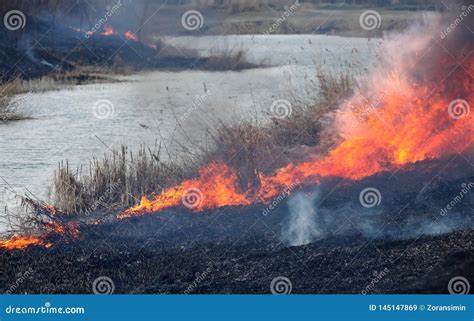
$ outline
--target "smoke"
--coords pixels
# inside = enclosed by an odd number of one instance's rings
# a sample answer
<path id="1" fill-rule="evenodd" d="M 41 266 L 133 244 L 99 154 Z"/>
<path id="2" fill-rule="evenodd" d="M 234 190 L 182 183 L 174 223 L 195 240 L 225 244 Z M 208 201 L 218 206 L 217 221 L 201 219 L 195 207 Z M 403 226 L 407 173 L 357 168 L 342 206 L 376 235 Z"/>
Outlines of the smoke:
<path id="1" fill-rule="evenodd" d="M 462 3 L 453 3 L 450 7 L 450 11 L 443 13 L 425 13 L 407 29 L 402 32 L 386 33 L 379 49 L 379 57 L 367 74 L 362 75 L 357 81 L 359 89 L 354 96 L 341 106 L 336 116 L 336 124 L 340 136 L 344 138 L 360 135 L 365 132 L 370 124 L 366 124 L 367 116 L 376 115 L 383 116 L 384 108 L 389 98 L 397 97 L 410 101 L 416 100 L 425 101 L 428 93 L 420 92 L 409 95 L 411 83 L 424 84 L 434 92 L 429 93 L 439 95 L 448 102 L 457 97 L 463 97 L 467 99 L 471 94 L 458 84 L 470 78 L 469 71 L 470 67 L 469 56 L 474 48 L 472 40 L 472 32 L 474 25 L 471 15 L 474 15 L 474 5 L 462 5 Z M 435 90 L 440 84 L 443 90 Z"/>
<path id="2" fill-rule="evenodd" d="M 288 200 L 288 203 L 290 214 L 286 223 L 282 229 L 282 241 L 287 244 L 293 246 L 305 245 L 315 240 L 320 239 L 324 236 L 323 232 L 320 226 L 318 226 L 318 222 L 321 223 L 322 218 L 318 216 L 318 212 L 315 205 L 316 201 L 319 197 L 319 191 L 315 191 L 308 195 L 302 192 L 298 192 Z"/>
<path id="3" fill-rule="evenodd" d="M 331 237 L 345 237 L 349 236 L 362 237 L 369 239 L 380 239 L 397 240 L 412 239 L 422 236 L 434 236 L 449 233 L 456 230 L 473 228 L 474 222 L 469 217 L 461 213 L 451 213 L 449 217 L 437 217 L 431 214 L 421 214 L 416 211 L 408 213 L 401 219 L 392 217 L 394 210 L 387 208 L 371 209 L 365 208 L 356 203 L 350 202 L 332 208 L 316 206 L 319 196 L 319 192 L 308 195 L 299 192 L 288 200 L 289 215 L 282 228 L 281 241 L 290 246 L 300 246 Z"/>
<path id="4" fill-rule="evenodd" d="M 466 194 L 445 215 L 440 214 L 440 210 L 458 195 L 460 186 L 467 186 L 464 179 L 440 183 L 433 183 L 428 186 L 423 186 L 419 192 L 407 191 L 401 194 L 398 186 L 382 190 L 384 197 L 380 204 L 370 208 L 360 201 L 358 192 L 361 186 L 354 185 L 335 192 L 334 188 L 323 185 L 319 185 L 315 191 L 307 193 L 301 191 L 290 197 L 287 203 L 288 207 L 287 216 L 283 223 L 281 231 L 281 241 L 285 244 L 292 246 L 298 246 L 329 238 L 353 237 L 371 239 L 398 240 L 413 239 L 423 236 L 434 236 L 449 233 L 453 231 L 470 229 L 474 227 L 474 221 L 471 214 L 474 203 L 474 192 Z"/>

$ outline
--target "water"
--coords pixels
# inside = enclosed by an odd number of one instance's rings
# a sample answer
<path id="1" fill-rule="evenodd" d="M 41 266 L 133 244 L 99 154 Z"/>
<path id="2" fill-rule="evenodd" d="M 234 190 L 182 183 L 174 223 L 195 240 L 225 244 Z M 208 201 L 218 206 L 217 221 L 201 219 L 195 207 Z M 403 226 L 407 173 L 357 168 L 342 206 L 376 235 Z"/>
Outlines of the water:
<path id="1" fill-rule="evenodd" d="M 277 35 L 267 37 L 261 36 L 218 36 L 165 38 L 164 41 L 184 48 L 191 45 L 204 56 L 233 48 L 242 49 L 248 52 L 247 59 L 255 63 L 264 63 L 275 67 L 240 71 L 214 72 L 195 70 L 176 72 L 155 71 L 120 78 L 118 83 L 83 85 L 61 90 L 17 96 L 14 102 L 18 107 L 18 111 L 33 118 L 29 120 L 0 124 L 0 176 L 20 193 L 27 189 L 39 198 L 46 199 L 53 174 L 59 161 L 68 159 L 72 166 L 87 165 L 92 157 L 100 156 L 113 146 L 124 144 L 136 148 L 142 143 L 150 145 L 157 141 L 164 142 L 172 155 L 179 150 L 178 141 L 191 149 L 201 144 L 206 132 L 214 133 L 217 120 L 226 122 L 233 121 L 254 115 L 266 115 L 272 102 L 277 99 L 291 100 L 296 96 L 304 100 L 315 94 L 315 88 L 308 84 L 315 79 L 316 67 L 326 70 L 337 71 L 350 65 L 353 71 L 363 73 L 374 53 L 375 42 L 360 38 L 345 38 L 333 36 L 299 35 Z M 6 184 L 0 180 L 1 195 L 0 204 L 3 212 L 6 203 L 11 207 L 16 204 L 12 194 L 6 190 Z"/>

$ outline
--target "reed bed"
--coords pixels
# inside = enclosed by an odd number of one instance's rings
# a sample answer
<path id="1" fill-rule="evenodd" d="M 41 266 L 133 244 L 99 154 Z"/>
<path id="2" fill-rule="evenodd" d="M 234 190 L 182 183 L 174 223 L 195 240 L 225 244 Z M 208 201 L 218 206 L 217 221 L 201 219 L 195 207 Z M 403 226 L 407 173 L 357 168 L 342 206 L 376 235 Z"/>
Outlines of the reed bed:
<path id="1" fill-rule="evenodd" d="M 95 211 L 107 211 L 131 206 L 139 200 L 140 196 L 159 191 L 163 188 L 176 183 L 183 178 L 183 171 L 180 166 L 172 163 L 165 163 L 160 160 L 160 148 L 150 149 L 142 145 L 136 154 L 130 151 L 124 146 L 114 149 L 99 159 L 93 159 L 90 163 L 86 174 L 82 168 L 73 170 L 67 161 L 59 164 L 54 176 L 52 197 L 55 207 L 64 213 L 73 214 L 84 214 L 88 215 Z"/>

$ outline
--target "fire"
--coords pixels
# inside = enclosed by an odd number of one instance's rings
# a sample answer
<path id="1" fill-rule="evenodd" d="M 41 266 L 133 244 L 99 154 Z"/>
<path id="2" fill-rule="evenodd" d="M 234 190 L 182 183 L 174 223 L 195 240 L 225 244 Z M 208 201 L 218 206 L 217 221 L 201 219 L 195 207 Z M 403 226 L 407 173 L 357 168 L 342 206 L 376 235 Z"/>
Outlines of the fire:
<path id="1" fill-rule="evenodd" d="M 44 209 L 50 213 L 52 214 L 50 215 L 56 215 L 58 211 L 57 210 L 53 205 L 47 203 L 43 203 L 42 205 L 43 209 Z"/>
<path id="2" fill-rule="evenodd" d="M 186 180 L 177 186 L 164 190 L 161 194 L 157 195 L 151 200 L 143 196 L 140 203 L 136 206 L 118 215 L 119 218 L 123 218 L 148 213 L 160 211 L 164 209 L 177 206 L 181 204 L 196 211 L 201 211 L 208 208 L 215 208 L 225 206 L 248 205 L 252 203 L 245 194 L 240 191 L 237 186 L 237 174 L 231 169 L 223 163 L 212 163 L 207 166 L 200 169 L 198 178 Z"/>
<path id="3" fill-rule="evenodd" d="M 79 228 L 78 227 L 76 223 L 72 222 L 70 222 L 64 225 L 64 226 L 56 222 L 48 222 L 44 224 L 45 230 L 52 234 L 66 235 L 64 234 L 66 234 L 75 239 L 79 238 L 80 234 Z"/>
<path id="4" fill-rule="evenodd" d="M 50 248 L 53 244 L 48 240 L 50 237 L 55 235 L 68 236 L 74 240 L 78 239 L 80 235 L 80 231 L 77 223 L 73 222 L 69 222 L 63 225 L 54 221 L 49 222 L 45 222 L 43 225 L 45 233 L 39 236 L 24 235 L 20 235 L 16 234 L 12 236 L 8 239 L 0 241 L 0 249 L 7 250 L 22 250 L 28 247 L 33 246 L 41 246 L 46 248 Z"/>
<path id="5" fill-rule="evenodd" d="M 340 129 L 341 143 L 325 155 L 310 155 L 306 161 L 289 164 L 268 175 L 259 172 L 257 187 L 248 188 L 248 192 L 243 193 L 237 183 L 237 173 L 223 163 L 213 163 L 201 168 L 197 178 L 185 181 L 174 187 L 165 190 L 149 199 L 143 196 L 139 204 L 119 214 L 118 218 L 124 218 L 157 212 L 173 206 L 186 205 L 186 194 L 191 187 L 203 196 L 196 206 L 186 206 L 195 211 L 217 207 L 258 203 L 267 203 L 290 186 L 315 184 L 328 177 L 338 177 L 353 181 L 357 181 L 381 172 L 402 170 L 406 165 L 425 160 L 440 159 L 446 156 L 464 152 L 474 147 L 474 124 L 473 113 L 469 113 L 468 101 L 474 101 L 474 60 L 470 59 L 453 74 L 448 67 L 455 64 L 449 57 L 437 57 L 437 63 L 443 63 L 445 72 L 434 71 L 430 81 L 413 71 L 403 58 L 403 63 L 396 64 L 390 72 L 377 74 L 367 85 L 365 89 L 357 93 L 342 106 L 336 118 L 336 126 Z M 453 108 L 457 113 L 463 107 L 465 111 L 461 118 L 453 114 Z M 455 101 L 460 101 L 466 106 L 452 105 Z M 433 69 L 442 69 L 437 65 L 429 65 Z M 416 51 L 412 56 L 417 59 Z"/>
<path id="6" fill-rule="evenodd" d="M 133 41 L 138 42 L 139 40 L 137 35 L 131 31 L 127 31 L 124 33 L 124 37 L 128 40 L 132 40 Z"/>
<path id="7" fill-rule="evenodd" d="M 101 34 L 101 35 L 108 36 L 117 35 L 117 32 L 110 26 L 106 26 L 108 25 L 104 26 L 103 31 Z"/>
<path id="8" fill-rule="evenodd" d="M 39 237 L 24 235 L 14 235 L 9 239 L 4 241 L 0 241 L 0 249 L 9 250 L 22 250 L 30 246 L 42 246 L 48 248 L 52 246 L 52 244 L 46 241 Z"/>

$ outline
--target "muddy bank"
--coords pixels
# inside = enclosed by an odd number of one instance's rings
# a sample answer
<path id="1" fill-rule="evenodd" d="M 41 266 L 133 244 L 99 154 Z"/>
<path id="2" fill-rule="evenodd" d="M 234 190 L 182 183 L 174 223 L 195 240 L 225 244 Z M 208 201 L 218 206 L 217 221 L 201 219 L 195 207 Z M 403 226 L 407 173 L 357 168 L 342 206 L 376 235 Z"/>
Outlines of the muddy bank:
<path id="1" fill-rule="evenodd" d="M 19 77 L 25 79 L 38 78 L 46 75 L 73 71 L 79 67 L 90 66 L 101 68 L 102 73 L 128 73 L 153 69 L 176 70 L 196 69 L 209 70 L 239 70 L 259 67 L 260 66 L 240 60 L 233 64 L 214 65 L 210 59 L 196 56 L 188 51 L 173 50 L 172 54 L 163 51 L 160 43 L 143 43 L 133 39 L 127 39 L 120 34 L 102 35 L 99 31 L 91 35 L 59 23 L 52 24 L 29 16 L 28 23 L 24 30 L 0 33 L 0 73 L 3 81 Z M 94 76 L 84 73 L 77 76 L 77 83 L 83 83 L 89 80 L 93 80 Z"/>

